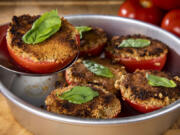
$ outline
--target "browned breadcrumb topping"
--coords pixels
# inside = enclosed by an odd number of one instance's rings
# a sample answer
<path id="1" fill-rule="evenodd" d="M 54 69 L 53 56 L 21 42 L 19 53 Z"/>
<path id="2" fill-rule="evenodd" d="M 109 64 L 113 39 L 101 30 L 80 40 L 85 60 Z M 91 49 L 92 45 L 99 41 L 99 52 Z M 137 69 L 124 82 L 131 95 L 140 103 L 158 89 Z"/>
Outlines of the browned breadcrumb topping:
<path id="1" fill-rule="evenodd" d="M 121 57 L 126 58 L 133 58 L 137 60 L 152 59 L 152 58 L 161 57 L 167 54 L 168 50 L 167 46 L 163 43 L 159 41 L 143 35 L 128 35 L 126 36 L 116 36 L 112 37 L 111 41 L 108 44 L 106 51 L 113 55 L 115 59 L 115 61 L 119 61 L 118 57 L 119 58 Z M 131 47 L 126 48 L 122 48 L 118 47 L 122 41 L 130 38 L 140 38 L 147 39 L 151 41 L 151 44 L 149 46 L 142 48 L 129 48 Z"/>
<path id="2" fill-rule="evenodd" d="M 43 42 L 40 43 L 35 45 L 29 45 L 25 43 L 22 41 L 22 37 L 27 31 L 31 29 L 33 22 L 40 16 L 21 15 L 23 16 L 14 16 L 11 23 L 7 33 L 7 42 L 9 46 L 13 49 L 16 54 L 17 55 L 26 58 L 30 59 L 36 62 L 41 62 L 45 61 L 50 62 L 58 62 L 56 63 L 62 62 L 62 63 L 68 58 L 76 55 L 78 51 L 77 46 L 76 36 L 78 33 L 76 29 L 66 20 L 62 18 L 61 17 L 62 23 L 60 30 L 52 36 Z"/>
<path id="3" fill-rule="evenodd" d="M 108 60 L 107 59 L 93 58 L 95 59 L 91 59 L 91 60 L 103 65 L 109 68 L 114 75 L 114 77 L 112 78 L 108 78 L 96 75 L 87 69 L 82 62 L 83 61 L 82 59 L 78 59 L 71 67 L 66 70 L 66 76 L 68 79 L 68 81 L 75 83 L 86 83 L 99 85 L 103 85 L 105 88 L 106 89 L 113 93 L 115 93 L 119 90 L 115 89 L 114 84 L 115 82 L 121 75 L 126 73 L 124 66 L 113 64 Z"/>
<path id="4" fill-rule="evenodd" d="M 124 99 L 129 99 L 134 102 L 138 103 L 142 103 L 148 105 L 164 106 L 168 105 L 177 100 L 180 99 L 180 78 L 177 76 L 173 77 L 170 73 L 166 73 L 158 71 L 151 71 L 141 70 L 137 70 L 133 73 L 129 73 L 125 75 L 121 76 L 121 78 L 120 79 L 116 81 L 115 86 L 117 88 L 119 88 L 121 92 Z M 178 87 L 173 88 L 159 87 L 155 87 L 148 84 L 148 80 L 146 78 L 146 73 L 155 75 L 163 77 L 165 77 L 176 82 L 177 86 Z"/>
<path id="5" fill-rule="evenodd" d="M 86 85 L 86 86 L 91 88 L 99 93 L 99 96 L 96 97 L 92 100 L 86 103 L 80 104 L 75 104 L 71 103 L 66 100 L 63 100 L 58 97 L 57 94 L 60 95 L 65 92 L 72 89 L 75 86 L 70 85 L 70 86 L 59 89 L 52 91 L 50 95 L 48 95 L 45 101 L 46 106 L 48 111 L 56 113 L 61 114 L 86 118 L 99 118 L 106 119 L 113 118 L 119 114 L 121 110 L 121 105 L 119 100 L 112 94 L 107 91 L 102 87 L 95 85 Z"/>
<path id="6" fill-rule="evenodd" d="M 92 30 L 88 31 L 83 33 L 83 36 L 80 42 L 80 51 L 88 51 L 90 49 L 96 48 L 100 45 L 102 45 L 106 44 L 107 40 L 107 36 L 103 29 L 95 27 L 92 27 Z"/>

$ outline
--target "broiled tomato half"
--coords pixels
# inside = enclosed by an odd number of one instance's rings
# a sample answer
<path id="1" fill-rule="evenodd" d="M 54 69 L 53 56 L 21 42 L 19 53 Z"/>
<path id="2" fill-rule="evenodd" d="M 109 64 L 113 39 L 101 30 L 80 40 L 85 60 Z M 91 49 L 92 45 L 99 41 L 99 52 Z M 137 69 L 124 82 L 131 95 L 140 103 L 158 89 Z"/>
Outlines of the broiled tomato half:
<path id="1" fill-rule="evenodd" d="M 103 66 L 109 70 L 112 74 L 112 77 L 109 77 L 98 75 L 94 73 L 87 68 L 84 63 L 87 60 L 79 59 L 72 65 L 72 66 L 67 69 L 66 69 L 65 73 L 65 77 L 66 81 L 69 85 L 78 84 L 96 84 L 104 86 L 106 89 L 112 93 L 117 94 L 119 91 L 113 87 L 115 82 L 121 75 L 126 73 L 124 66 L 120 66 L 119 64 L 112 64 L 110 60 L 97 58 L 94 58 L 89 61 L 97 63 L 96 64 L 96 67 L 91 67 L 95 70 L 101 72 L 101 68 L 95 68 L 99 66 L 97 64 L 101 64 L 99 65 L 102 69 L 102 65 Z"/>
<path id="2" fill-rule="evenodd" d="M 118 116 L 118 115 L 121 111 L 121 105 L 120 101 L 117 97 L 102 86 L 93 84 L 81 84 L 77 85 L 71 85 L 53 90 L 47 97 L 45 101 L 45 103 L 47 107 L 47 111 L 53 112 L 58 114 L 62 114 L 66 115 L 79 117 L 84 118 L 106 119 L 114 118 Z M 71 93 L 71 95 L 69 99 L 65 97 L 66 98 L 60 98 L 63 97 L 61 96 L 66 94 L 66 92 Z M 95 96 L 94 92 L 95 93 L 97 94 Z"/>
<path id="3" fill-rule="evenodd" d="M 128 103 L 131 107 L 140 112 L 144 113 L 151 112 L 166 106 L 174 102 L 179 99 L 180 99 L 180 78 L 169 73 L 167 73 L 155 70 L 137 70 L 133 73 L 129 73 L 125 75 L 122 75 L 115 83 L 115 88 L 119 89 L 121 93 L 122 97 L 123 100 Z M 147 76 L 151 76 L 152 77 L 147 77 Z"/>
<path id="4" fill-rule="evenodd" d="M 80 56 L 96 56 L 100 55 L 103 50 L 105 45 L 106 45 L 107 41 L 107 36 L 103 29 L 95 27 L 91 27 L 93 28 L 89 31 L 83 33 L 82 39 L 80 39 Z"/>
<path id="5" fill-rule="evenodd" d="M 166 45 L 161 42 L 144 36 L 138 35 L 133 35 L 131 36 L 116 36 L 112 38 L 106 49 L 106 57 L 110 58 L 111 59 L 116 63 L 118 63 L 124 65 L 128 71 L 132 72 L 136 70 L 137 69 L 145 69 L 160 70 L 164 67 L 166 60 L 168 50 Z M 123 41 L 123 40 L 127 40 L 125 39 L 146 39 L 150 40 L 151 44 L 149 46 L 141 48 L 126 47 L 122 48 L 118 47 Z"/>
<path id="6" fill-rule="evenodd" d="M 68 64 L 75 58 L 78 53 L 79 39 L 79 34 L 77 30 L 66 20 L 63 18 L 61 18 L 62 24 L 60 30 L 55 33 L 54 35 L 42 42 L 37 44 L 31 45 L 33 44 L 27 44 L 22 41 L 22 36 L 31 28 L 33 23 L 39 16 L 35 16 L 24 15 L 17 17 L 18 16 L 13 17 L 12 21 L 8 30 L 6 38 L 7 42 L 7 47 L 10 55 L 17 64 L 26 70 L 31 72 L 38 73 L 49 73 L 57 71 L 64 67 Z"/>

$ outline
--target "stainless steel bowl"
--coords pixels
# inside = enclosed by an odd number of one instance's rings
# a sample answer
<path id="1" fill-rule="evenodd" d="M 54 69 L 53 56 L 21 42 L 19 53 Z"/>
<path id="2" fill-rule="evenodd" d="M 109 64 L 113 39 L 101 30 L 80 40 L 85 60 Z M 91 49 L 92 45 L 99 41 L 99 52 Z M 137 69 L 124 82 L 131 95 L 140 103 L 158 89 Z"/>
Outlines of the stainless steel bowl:
<path id="1" fill-rule="evenodd" d="M 56 74 L 51 76 L 41 77 L 20 76 L 9 72 L 4 70 L 5 69 L 0 69 L 0 89 L 4 96 L 5 95 L 8 101 L 9 105 L 16 120 L 26 128 L 36 135 L 60 135 L 58 134 L 67 135 L 84 135 L 82 134 L 91 135 L 97 134 L 100 135 L 137 135 L 157 135 L 162 134 L 165 130 L 169 128 L 171 124 L 175 121 L 180 114 L 180 100 L 168 106 L 158 110 L 150 113 L 133 116 L 128 117 L 118 118 L 107 120 L 84 119 L 54 114 L 40 108 L 40 106 L 44 104 L 44 99 L 54 87 L 54 84 L 58 77 Z M 180 73 L 180 40 L 173 35 L 155 26 L 138 21 L 117 17 L 110 16 L 92 15 L 78 15 L 74 16 L 70 16 L 66 17 L 72 24 L 77 25 L 89 25 L 101 27 L 110 35 L 108 36 L 116 35 L 139 34 L 143 34 L 148 36 L 159 40 L 165 43 L 169 46 L 170 51 L 168 55 L 168 60 L 166 64 L 165 70 L 176 73 Z"/>

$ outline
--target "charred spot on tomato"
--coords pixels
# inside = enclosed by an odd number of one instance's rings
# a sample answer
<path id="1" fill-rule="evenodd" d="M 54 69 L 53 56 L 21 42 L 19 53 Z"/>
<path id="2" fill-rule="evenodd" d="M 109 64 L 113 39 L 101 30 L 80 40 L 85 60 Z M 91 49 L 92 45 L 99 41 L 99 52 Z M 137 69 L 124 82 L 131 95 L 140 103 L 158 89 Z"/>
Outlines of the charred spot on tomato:
<path id="1" fill-rule="evenodd" d="M 110 95 L 106 95 L 102 98 L 104 99 L 104 103 L 107 104 L 111 103 L 113 101 L 113 97 Z"/>
<path id="2" fill-rule="evenodd" d="M 23 47 L 24 45 L 23 40 L 22 42 L 22 37 L 31 27 L 33 23 L 36 19 L 40 17 L 41 16 L 35 16 L 24 15 L 17 17 L 18 16 L 13 16 L 12 21 L 10 24 L 10 26 L 9 30 L 12 36 L 12 40 L 11 44 L 14 46 L 18 46 Z"/>
<path id="3" fill-rule="evenodd" d="M 74 104 L 70 103 L 66 100 L 61 104 L 58 105 L 63 107 L 62 108 L 63 110 L 67 110 L 69 112 L 74 110 Z M 58 103 L 57 102 L 57 104 L 58 104 Z"/>
<path id="4" fill-rule="evenodd" d="M 132 50 L 128 48 L 127 51 L 128 52 L 132 54 L 133 54 L 133 50 Z"/>
<path id="5" fill-rule="evenodd" d="M 120 89 L 123 99 L 128 100 L 131 102 L 145 106 L 149 107 L 152 106 L 160 107 L 160 108 L 170 104 L 179 99 L 180 99 L 180 81 L 178 81 L 177 77 L 175 78 L 172 74 L 158 71 L 154 70 L 137 70 L 133 73 L 130 73 L 122 76 L 121 79 L 116 81 L 115 86 L 115 87 Z M 174 88 L 170 88 L 159 86 L 153 86 L 149 85 L 146 76 L 147 72 L 149 74 L 157 75 L 158 76 L 167 78 L 176 82 L 177 86 Z"/>
<path id="6" fill-rule="evenodd" d="M 75 76 L 79 77 L 77 78 L 82 78 L 82 80 L 85 76 L 85 73 L 83 72 L 79 72 L 78 68 L 74 65 L 73 64 L 72 68 L 71 72 L 72 70 L 72 75 Z"/>
<path id="7" fill-rule="evenodd" d="M 72 72 L 72 75 L 75 76 L 76 76 L 80 78 L 84 78 L 85 76 L 85 74 L 84 73 L 80 73 L 76 71 Z"/>
<path id="8" fill-rule="evenodd" d="M 160 54 L 162 54 L 164 52 L 162 48 L 156 48 L 154 49 L 150 51 L 149 51 L 148 55 L 151 56 L 160 56 Z"/>

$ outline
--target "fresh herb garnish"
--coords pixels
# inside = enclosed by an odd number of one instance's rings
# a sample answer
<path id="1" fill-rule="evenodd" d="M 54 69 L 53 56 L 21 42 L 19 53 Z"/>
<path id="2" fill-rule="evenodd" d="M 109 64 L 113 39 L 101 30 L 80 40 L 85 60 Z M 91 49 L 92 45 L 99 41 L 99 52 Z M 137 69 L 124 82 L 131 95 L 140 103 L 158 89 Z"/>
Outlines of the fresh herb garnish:
<path id="1" fill-rule="evenodd" d="M 42 42 L 54 34 L 60 29 L 61 25 L 61 20 L 59 16 L 58 17 L 58 13 L 57 10 L 52 10 L 52 11 L 45 13 L 34 22 L 31 29 L 26 33 L 23 35 L 22 39 L 25 43 L 30 44 L 36 44 Z"/>
<path id="2" fill-rule="evenodd" d="M 146 75 L 147 81 L 148 79 L 148 84 L 152 86 L 160 86 L 165 87 L 172 88 L 176 87 L 176 83 L 172 80 L 170 80 L 164 77 L 161 77 L 153 75 L 147 73 Z"/>
<path id="3" fill-rule="evenodd" d="M 93 90 L 89 87 L 83 86 L 76 86 L 74 87 L 70 90 L 65 92 L 61 95 L 59 95 L 57 94 L 58 97 L 64 100 L 68 100 L 68 102 L 76 104 L 82 104 L 92 100 L 95 97 L 99 96 L 99 93 L 98 92 Z"/>
<path id="4" fill-rule="evenodd" d="M 122 41 L 118 47 L 120 48 L 123 47 L 121 48 L 126 47 L 141 48 L 149 46 L 151 43 L 151 41 L 147 39 L 136 38 L 138 39 L 128 38 L 130 39 L 126 39 Z"/>
<path id="5" fill-rule="evenodd" d="M 92 28 L 87 26 L 77 26 L 76 28 L 78 31 L 80 35 L 80 39 L 82 39 L 83 35 L 83 33 L 88 31 L 92 30 Z"/>
<path id="6" fill-rule="evenodd" d="M 84 64 L 86 68 L 95 74 L 99 76 L 107 77 L 108 78 L 112 78 L 114 75 L 113 74 L 108 67 L 106 67 L 95 62 L 88 60 L 83 60 L 83 64 Z"/>

